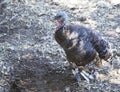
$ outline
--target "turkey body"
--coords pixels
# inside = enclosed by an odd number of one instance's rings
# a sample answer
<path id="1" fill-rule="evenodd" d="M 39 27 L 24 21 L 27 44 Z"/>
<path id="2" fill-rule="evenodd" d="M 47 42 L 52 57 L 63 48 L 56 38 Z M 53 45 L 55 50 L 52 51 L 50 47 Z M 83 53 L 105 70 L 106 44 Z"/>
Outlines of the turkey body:
<path id="1" fill-rule="evenodd" d="M 85 27 L 78 25 L 65 25 L 63 26 L 57 30 L 56 30 L 55 34 L 55 38 L 58 43 L 64 50 L 66 54 L 67 60 L 70 62 L 72 62 L 79 66 L 84 66 L 92 61 L 99 55 L 99 57 L 106 60 L 110 57 L 109 50 L 109 46 L 107 42 L 98 35 L 100 34 L 97 34 L 91 30 Z"/>

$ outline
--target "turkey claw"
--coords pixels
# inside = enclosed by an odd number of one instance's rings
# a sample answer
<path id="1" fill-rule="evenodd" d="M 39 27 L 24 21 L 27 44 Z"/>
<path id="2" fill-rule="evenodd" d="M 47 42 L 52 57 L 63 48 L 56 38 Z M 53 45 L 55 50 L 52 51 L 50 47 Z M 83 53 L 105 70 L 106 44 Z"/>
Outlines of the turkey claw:
<path id="1" fill-rule="evenodd" d="M 74 75 L 79 83 L 81 80 L 81 78 L 79 74 L 78 68 L 74 69 L 76 70 L 72 69 L 73 76 Z"/>

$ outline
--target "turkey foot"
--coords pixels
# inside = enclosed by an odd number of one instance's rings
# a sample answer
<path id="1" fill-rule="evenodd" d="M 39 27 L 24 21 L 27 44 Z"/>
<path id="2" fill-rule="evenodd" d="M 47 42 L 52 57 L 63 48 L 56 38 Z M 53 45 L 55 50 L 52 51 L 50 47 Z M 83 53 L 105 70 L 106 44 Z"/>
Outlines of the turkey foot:
<path id="1" fill-rule="evenodd" d="M 90 82 L 90 80 L 94 80 L 94 77 L 92 76 L 92 74 L 88 73 L 83 69 L 83 67 L 78 67 L 75 63 L 70 63 L 71 66 L 72 66 L 72 72 L 75 77 L 79 83 L 81 81 L 81 76 L 88 82 Z M 81 76 L 80 76 L 81 75 Z"/>
<path id="2" fill-rule="evenodd" d="M 93 80 L 96 79 L 94 78 L 94 75 L 91 74 L 86 72 L 85 70 L 81 70 L 80 72 L 78 68 L 72 69 L 72 72 L 76 79 L 77 79 L 78 82 L 80 82 L 83 79 L 81 77 L 82 76 L 87 82 L 90 82 L 90 80 Z M 96 74 L 95 72 L 94 74 Z M 81 76 L 80 75 L 81 75 Z"/>
<path id="3" fill-rule="evenodd" d="M 81 78 L 79 74 L 79 69 L 77 67 L 76 69 L 72 69 L 72 72 L 75 77 L 79 83 L 81 80 Z"/>

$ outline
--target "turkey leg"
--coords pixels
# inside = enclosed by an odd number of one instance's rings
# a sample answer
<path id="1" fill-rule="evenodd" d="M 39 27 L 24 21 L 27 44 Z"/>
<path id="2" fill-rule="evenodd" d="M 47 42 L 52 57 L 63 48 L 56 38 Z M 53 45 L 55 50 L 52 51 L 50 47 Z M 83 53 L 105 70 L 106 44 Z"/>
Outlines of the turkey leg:
<path id="1" fill-rule="evenodd" d="M 94 77 L 82 69 L 80 68 L 80 69 L 78 67 L 75 63 L 70 63 L 71 66 L 72 66 L 72 72 L 75 77 L 79 83 L 81 81 L 81 78 L 80 75 L 82 76 L 84 79 L 87 80 L 88 83 L 90 81 L 90 79 L 94 79 Z M 81 70 L 80 69 L 81 69 Z M 80 71 L 79 70 L 80 70 Z M 79 74 L 80 73 L 80 74 Z"/>

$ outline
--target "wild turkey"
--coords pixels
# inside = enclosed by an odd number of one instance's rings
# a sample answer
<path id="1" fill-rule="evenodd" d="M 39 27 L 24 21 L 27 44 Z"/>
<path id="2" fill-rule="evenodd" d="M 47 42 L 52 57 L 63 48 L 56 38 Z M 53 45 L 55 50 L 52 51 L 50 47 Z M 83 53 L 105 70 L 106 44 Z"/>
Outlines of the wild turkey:
<path id="1" fill-rule="evenodd" d="M 80 77 L 78 75 L 78 70 L 77 66 L 84 66 L 88 64 L 92 61 L 96 59 L 99 63 L 103 59 L 107 61 L 111 56 L 110 48 L 108 42 L 103 39 L 100 35 L 98 32 L 98 34 L 94 31 L 90 29 L 80 25 L 70 24 L 72 25 L 66 25 L 67 19 L 67 14 L 63 12 L 59 13 L 53 18 L 58 22 L 58 26 L 56 28 L 55 34 L 55 38 L 58 43 L 64 50 L 66 54 L 67 59 L 70 63 L 73 68 L 73 72 L 76 77 L 78 81 L 80 81 Z M 88 77 L 86 73 L 87 72 L 80 70 L 82 71 L 81 74 L 84 78 L 88 80 L 87 77 Z"/>

